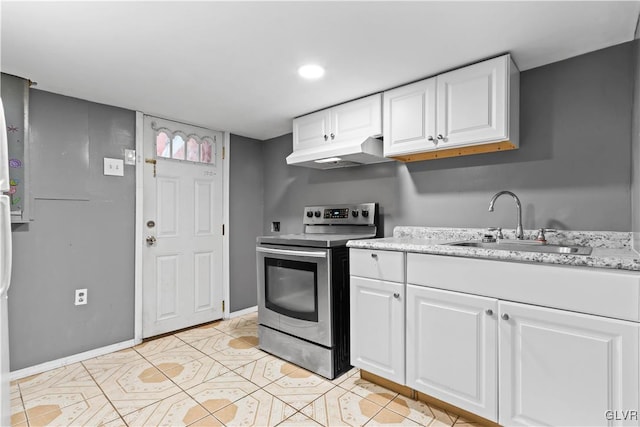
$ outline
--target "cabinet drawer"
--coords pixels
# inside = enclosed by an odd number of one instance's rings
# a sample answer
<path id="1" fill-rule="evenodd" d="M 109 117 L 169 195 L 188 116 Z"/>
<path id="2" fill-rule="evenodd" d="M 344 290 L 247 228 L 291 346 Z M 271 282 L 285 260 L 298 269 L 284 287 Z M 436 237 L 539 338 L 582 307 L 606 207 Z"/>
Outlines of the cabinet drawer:
<path id="1" fill-rule="evenodd" d="M 357 276 L 397 282 L 404 282 L 405 261 L 405 256 L 404 252 L 378 250 L 356 249 L 351 248 L 350 251 L 350 274 Z"/>

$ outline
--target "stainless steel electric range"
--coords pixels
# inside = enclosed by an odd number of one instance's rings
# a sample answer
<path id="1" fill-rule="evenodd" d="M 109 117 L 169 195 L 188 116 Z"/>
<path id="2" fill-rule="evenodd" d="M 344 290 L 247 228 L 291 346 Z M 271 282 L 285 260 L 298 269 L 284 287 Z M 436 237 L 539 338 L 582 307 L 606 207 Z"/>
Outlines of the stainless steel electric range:
<path id="1" fill-rule="evenodd" d="M 258 312 L 259 324 L 259 347 L 264 350 L 327 378 L 332 379 L 349 369 L 349 258 L 346 243 L 350 240 L 377 237 L 378 209 L 375 203 L 305 207 L 303 214 L 304 233 L 257 237 Z"/>

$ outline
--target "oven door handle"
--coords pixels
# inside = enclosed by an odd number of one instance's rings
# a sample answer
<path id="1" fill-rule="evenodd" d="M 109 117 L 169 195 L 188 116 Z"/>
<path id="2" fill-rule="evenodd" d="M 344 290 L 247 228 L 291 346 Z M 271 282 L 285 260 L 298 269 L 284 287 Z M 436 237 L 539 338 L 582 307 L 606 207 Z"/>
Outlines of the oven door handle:
<path id="1" fill-rule="evenodd" d="M 258 252 L 280 255 L 289 255 L 305 257 L 326 258 L 327 256 L 326 252 L 308 251 L 290 250 L 269 248 L 261 247 L 257 247 L 256 250 Z"/>

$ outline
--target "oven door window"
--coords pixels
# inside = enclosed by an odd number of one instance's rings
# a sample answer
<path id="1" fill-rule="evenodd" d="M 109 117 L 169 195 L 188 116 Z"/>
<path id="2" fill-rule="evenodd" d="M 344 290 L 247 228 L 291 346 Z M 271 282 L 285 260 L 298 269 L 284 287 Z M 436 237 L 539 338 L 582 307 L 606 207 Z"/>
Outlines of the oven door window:
<path id="1" fill-rule="evenodd" d="M 290 317 L 314 322 L 318 322 L 317 275 L 317 263 L 269 258 L 265 258 L 265 302 L 266 308 Z"/>

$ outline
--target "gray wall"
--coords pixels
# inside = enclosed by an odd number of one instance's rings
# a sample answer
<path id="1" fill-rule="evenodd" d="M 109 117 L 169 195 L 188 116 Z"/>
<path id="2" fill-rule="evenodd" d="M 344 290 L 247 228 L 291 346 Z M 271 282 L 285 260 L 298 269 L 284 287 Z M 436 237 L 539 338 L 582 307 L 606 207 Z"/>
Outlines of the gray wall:
<path id="1" fill-rule="evenodd" d="M 301 232 L 301 209 L 308 203 L 380 202 L 385 235 L 391 235 L 395 225 L 464 227 L 515 226 L 515 206 L 510 198 L 499 199 L 494 213 L 487 212 L 489 198 L 502 188 L 514 191 L 523 203 L 524 228 L 551 227 L 574 230 L 631 231 L 630 163 L 631 147 L 630 136 L 633 79 L 632 44 L 626 43 L 521 73 L 521 149 L 512 151 L 404 164 L 395 162 L 334 170 L 320 171 L 285 165 L 285 158 L 291 151 L 291 134 L 266 141 L 264 150 L 265 210 L 263 230 L 268 233 L 270 221 L 283 221 L 282 233 Z"/>
<path id="2" fill-rule="evenodd" d="M 9 293 L 9 315 L 11 371 L 127 340 L 133 339 L 134 295 L 134 223 L 135 171 L 132 166 L 125 166 L 125 177 L 103 176 L 103 157 L 122 158 L 124 148 L 135 148 L 135 112 L 35 90 L 30 91 L 31 145 L 31 189 L 35 200 L 31 223 L 14 227 L 13 240 L 14 249 L 12 283 Z M 74 307 L 74 290 L 78 288 L 88 288 L 88 305 Z"/>
<path id="3" fill-rule="evenodd" d="M 229 221 L 230 299 L 229 311 L 233 312 L 255 306 L 257 301 L 255 241 L 257 236 L 262 235 L 263 207 L 263 170 L 262 151 L 264 143 L 256 140 L 231 134 L 229 164 L 230 169 L 229 186 Z"/>
<path id="4" fill-rule="evenodd" d="M 631 144 L 633 83 L 640 78 L 634 68 L 638 44 L 628 43 L 524 72 L 521 76 L 521 150 L 407 164 L 397 162 L 328 171 L 319 171 L 286 165 L 285 158 L 291 151 L 291 134 L 262 143 L 232 134 L 230 152 L 230 312 L 256 305 L 255 266 L 255 236 L 269 234 L 271 221 L 281 221 L 282 233 L 301 232 L 301 211 L 306 204 L 378 201 L 381 205 L 383 234 L 390 235 L 395 225 L 459 226 L 484 227 L 495 225 L 513 227 L 516 213 L 510 199 L 498 200 L 495 213 L 487 213 L 488 198 L 501 188 L 515 191 L 523 202 L 525 228 L 548 226 L 577 230 L 631 231 Z M 31 90 L 31 112 L 33 223 L 14 227 L 14 262 L 10 300 L 11 370 L 15 370 L 133 338 L 134 294 L 134 167 L 125 166 L 125 177 L 102 176 L 102 157 L 122 158 L 124 148 L 134 148 L 135 116 L 133 112 L 44 92 Z M 89 305 L 73 306 L 74 289 L 88 287 Z M 637 121 L 633 139 L 634 149 L 640 148 Z M 634 208 L 640 180 L 634 176 Z M 636 89 L 636 113 L 639 97 Z"/>

